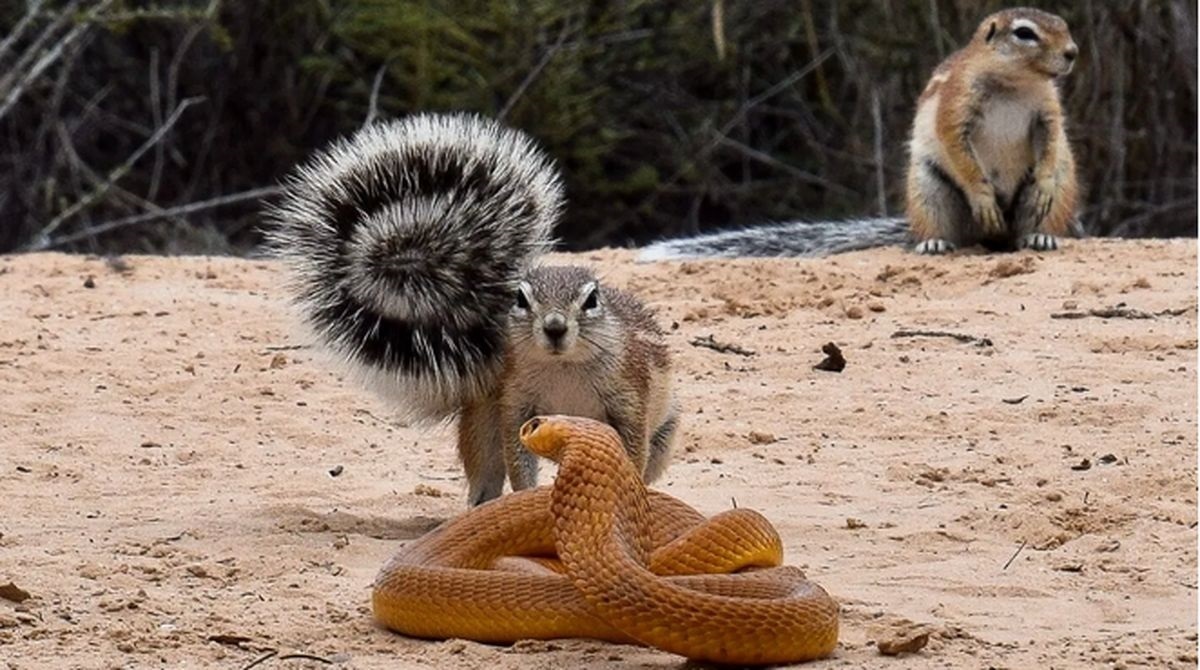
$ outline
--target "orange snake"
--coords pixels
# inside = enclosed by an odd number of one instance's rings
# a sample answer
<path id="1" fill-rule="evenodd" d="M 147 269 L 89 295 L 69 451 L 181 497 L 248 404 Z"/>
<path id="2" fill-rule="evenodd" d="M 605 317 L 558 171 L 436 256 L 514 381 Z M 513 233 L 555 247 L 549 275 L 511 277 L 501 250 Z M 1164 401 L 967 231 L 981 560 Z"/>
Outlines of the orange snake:
<path id="1" fill-rule="evenodd" d="M 709 519 L 675 498 L 646 489 L 610 426 L 583 418 L 555 416 L 534 418 L 521 427 L 520 438 L 529 450 L 560 463 L 553 486 L 516 492 L 470 510 L 403 548 L 383 569 L 373 585 L 374 616 L 386 627 L 413 637 L 460 638 L 500 643 L 532 638 L 582 637 L 653 646 L 694 660 L 746 664 L 794 662 L 828 656 L 837 645 L 839 606 L 822 588 L 806 580 L 798 568 L 782 566 L 782 542 L 765 517 L 746 508 L 727 511 Z"/>

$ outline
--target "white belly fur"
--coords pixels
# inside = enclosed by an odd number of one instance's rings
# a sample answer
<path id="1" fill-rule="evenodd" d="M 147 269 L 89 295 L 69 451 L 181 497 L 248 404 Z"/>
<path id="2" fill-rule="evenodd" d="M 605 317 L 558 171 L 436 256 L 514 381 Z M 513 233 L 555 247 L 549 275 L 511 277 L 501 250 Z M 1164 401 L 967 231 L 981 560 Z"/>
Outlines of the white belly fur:
<path id="1" fill-rule="evenodd" d="M 1018 97 L 997 97 L 988 101 L 982 111 L 981 117 L 972 137 L 971 144 L 976 156 L 998 195 L 1005 199 L 1012 197 L 1021 181 L 1034 163 L 1034 153 L 1032 143 L 1032 126 L 1037 108 L 1028 100 Z"/>
<path id="2" fill-rule="evenodd" d="M 537 411 L 547 414 L 563 414 L 590 418 L 601 421 L 607 421 L 605 409 L 597 392 L 588 380 L 589 376 L 586 370 L 578 369 L 574 367 L 555 364 L 538 365 L 535 369 L 528 369 L 522 377 L 526 383 L 525 396 L 535 399 Z"/>

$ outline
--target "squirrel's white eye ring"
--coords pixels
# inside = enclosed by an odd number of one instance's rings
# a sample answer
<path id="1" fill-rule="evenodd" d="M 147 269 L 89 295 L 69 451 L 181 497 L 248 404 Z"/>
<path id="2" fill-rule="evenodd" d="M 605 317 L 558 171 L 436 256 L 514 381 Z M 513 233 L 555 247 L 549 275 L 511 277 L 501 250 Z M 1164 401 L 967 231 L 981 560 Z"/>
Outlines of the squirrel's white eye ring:
<path id="1" fill-rule="evenodd" d="M 1035 31 L 1030 28 L 1025 26 L 1021 26 L 1016 28 L 1013 32 L 1014 36 L 1021 40 L 1035 42 L 1039 41 L 1039 37 Z"/>
<path id="2" fill-rule="evenodd" d="M 593 310 L 599 308 L 599 303 L 598 288 L 593 287 L 588 294 L 581 306 L 583 310 Z"/>
<path id="3" fill-rule="evenodd" d="M 516 292 L 515 307 L 517 309 L 526 311 L 530 309 L 530 302 L 526 294 L 524 286 L 519 286 Z"/>

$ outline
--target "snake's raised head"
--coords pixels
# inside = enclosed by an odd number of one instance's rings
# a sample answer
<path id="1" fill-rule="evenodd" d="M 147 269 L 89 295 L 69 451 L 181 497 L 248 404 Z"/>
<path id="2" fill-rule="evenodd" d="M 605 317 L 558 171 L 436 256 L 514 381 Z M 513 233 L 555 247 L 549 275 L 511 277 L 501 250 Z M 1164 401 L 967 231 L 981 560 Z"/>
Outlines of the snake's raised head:
<path id="1" fill-rule="evenodd" d="M 536 455 L 551 459 L 556 462 L 560 460 L 562 450 L 571 432 L 570 424 L 566 417 L 554 416 L 538 416 L 527 421 L 520 428 L 519 436 L 523 445 Z"/>
<path id="2" fill-rule="evenodd" d="M 523 424 L 519 433 L 520 441 L 533 453 L 557 462 L 561 461 L 564 449 L 571 441 L 580 442 L 592 437 L 602 436 L 619 441 L 614 430 L 604 423 L 587 418 L 561 415 L 536 416 Z"/>

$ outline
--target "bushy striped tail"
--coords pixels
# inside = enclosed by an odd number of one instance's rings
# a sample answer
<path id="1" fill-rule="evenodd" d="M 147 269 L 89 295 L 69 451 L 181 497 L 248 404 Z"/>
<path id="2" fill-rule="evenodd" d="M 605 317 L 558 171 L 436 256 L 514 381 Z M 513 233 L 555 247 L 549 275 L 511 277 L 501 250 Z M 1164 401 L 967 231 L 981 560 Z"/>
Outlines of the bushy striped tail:
<path id="1" fill-rule="evenodd" d="M 774 257 L 813 257 L 903 243 L 908 239 L 907 221 L 902 218 L 872 218 L 812 222 L 800 221 L 718 232 L 691 237 L 662 240 L 642 248 L 638 257 L 639 262 L 696 258 Z"/>
<path id="2" fill-rule="evenodd" d="M 477 116 L 424 114 L 370 126 L 314 155 L 285 181 L 283 197 L 266 212 L 269 245 L 289 269 L 288 289 L 303 319 L 321 342 L 350 364 L 352 371 L 389 397 L 400 401 L 409 418 L 435 420 L 451 417 L 467 400 L 491 392 L 498 374 L 507 335 L 507 317 L 520 276 L 551 244 L 551 233 L 563 206 L 563 192 L 557 169 L 526 135 Z"/>

